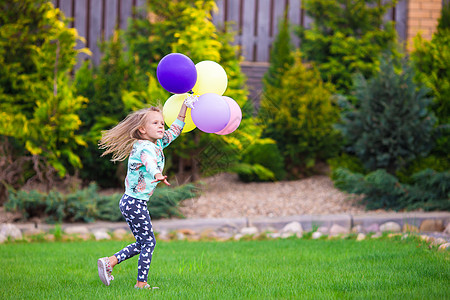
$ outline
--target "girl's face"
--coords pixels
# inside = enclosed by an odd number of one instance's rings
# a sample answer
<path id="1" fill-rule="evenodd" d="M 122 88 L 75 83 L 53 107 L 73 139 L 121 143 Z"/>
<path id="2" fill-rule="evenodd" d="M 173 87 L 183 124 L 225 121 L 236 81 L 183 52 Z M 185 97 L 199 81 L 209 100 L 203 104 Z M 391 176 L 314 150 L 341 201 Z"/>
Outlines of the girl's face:
<path id="1" fill-rule="evenodd" d="M 165 129 L 164 124 L 163 116 L 161 112 L 153 111 L 149 111 L 146 116 L 143 126 L 139 128 L 142 138 L 150 141 L 154 143 L 159 139 L 163 138 Z"/>

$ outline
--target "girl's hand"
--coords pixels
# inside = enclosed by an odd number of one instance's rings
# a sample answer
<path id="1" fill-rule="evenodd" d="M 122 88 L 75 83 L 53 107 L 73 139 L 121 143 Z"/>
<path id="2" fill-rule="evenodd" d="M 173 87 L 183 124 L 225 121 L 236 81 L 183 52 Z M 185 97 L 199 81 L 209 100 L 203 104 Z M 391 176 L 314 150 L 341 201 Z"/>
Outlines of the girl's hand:
<path id="1" fill-rule="evenodd" d="M 158 182 L 158 183 L 162 181 L 162 182 L 168 186 L 170 186 L 170 184 L 167 180 L 167 176 L 163 176 L 163 175 L 159 173 L 155 175 L 155 180 L 150 183 L 153 183 Z"/>

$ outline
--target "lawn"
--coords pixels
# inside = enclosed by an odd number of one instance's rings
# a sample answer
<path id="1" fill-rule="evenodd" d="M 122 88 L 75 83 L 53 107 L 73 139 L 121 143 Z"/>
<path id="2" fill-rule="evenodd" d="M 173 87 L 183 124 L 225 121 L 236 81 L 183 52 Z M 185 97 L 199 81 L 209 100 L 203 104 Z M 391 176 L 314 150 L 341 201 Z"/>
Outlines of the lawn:
<path id="1" fill-rule="evenodd" d="M 0 245 L 2 262 L 0 272 L 1 299 L 51 299 L 60 298 L 83 299 L 120 299 L 157 297 L 164 299 L 262 299 L 284 299 L 303 298 L 316 299 L 367 298 L 448 299 L 450 292 L 450 256 L 448 252 L 439 252 L 415 239 L 407 241 L 387 239 L 376 240 L 371 239 L 358 242 L 354 240 L 320 240 L 288 239 L 278 240 L 227 242 L 158 242 L 151 267 L 149 283 L 160 290 L 134 290 L 137 267 L 137 256 L 117 266 L 113 273 L 115 279 L 109 287 L 103 285 L 97 275 L 97 258 L 111 254 L 129 243 L 120 241 L 90 242 L 21 243 Z"/>

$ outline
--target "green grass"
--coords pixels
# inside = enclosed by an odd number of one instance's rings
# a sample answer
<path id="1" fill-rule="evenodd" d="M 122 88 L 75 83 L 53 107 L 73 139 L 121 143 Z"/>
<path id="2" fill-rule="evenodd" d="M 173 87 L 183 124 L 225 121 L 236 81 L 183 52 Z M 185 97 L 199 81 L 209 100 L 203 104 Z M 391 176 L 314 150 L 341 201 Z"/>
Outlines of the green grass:
<path id="1" fill-rule="evenodd" d="M 112 273 L 116 278 L 109 287 L 102 285 L 97 274 L 97 258 L 111 254 L 125 246 L 127 242 L 109 241 L 105 242 L 21 243 L 0 245 L 1 260 L 0 273 L 0 299 L 56 299 L 60 298 L 81 299 L 121 299 L 154 297 L 164 299 L 292 299 L 296 298 L 323 299 L 361 298 L 450 299 L 450 256 L 448 252 L 438 252 L 416 240 L 367 240 L 360 242 L 353 240 L 320 240 L 288 239 L 278 240 L 227 242 L 158 242 L 152 262 L 149 283 L 161 289 L 153 291 L 133 289 L 137 274 L 137 256 L 117 266 Z"/>

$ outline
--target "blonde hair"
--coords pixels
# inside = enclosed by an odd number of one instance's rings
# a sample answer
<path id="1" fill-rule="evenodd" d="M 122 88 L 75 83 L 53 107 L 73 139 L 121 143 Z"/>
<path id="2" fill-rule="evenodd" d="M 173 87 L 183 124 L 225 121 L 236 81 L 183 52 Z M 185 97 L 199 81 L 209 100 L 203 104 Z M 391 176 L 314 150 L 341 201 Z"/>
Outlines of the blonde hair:
<path id="1" fill-rule="evenodd" d="M 161 109 L 155 106 L 151 106 L 134 112 L 130 114 L 123 120 L 113 128 L 102 132 L 102 136 L 99 142 L 99 149 L 106 149 L 101 156 L 104 156 L 111 153 L 113 154 L 111 161 L 124 161 L 129 155 L 135 141 L 142 138 L 139 128 L 143 127 L 149 112 L 155 111 L 162 113 Z"/>

